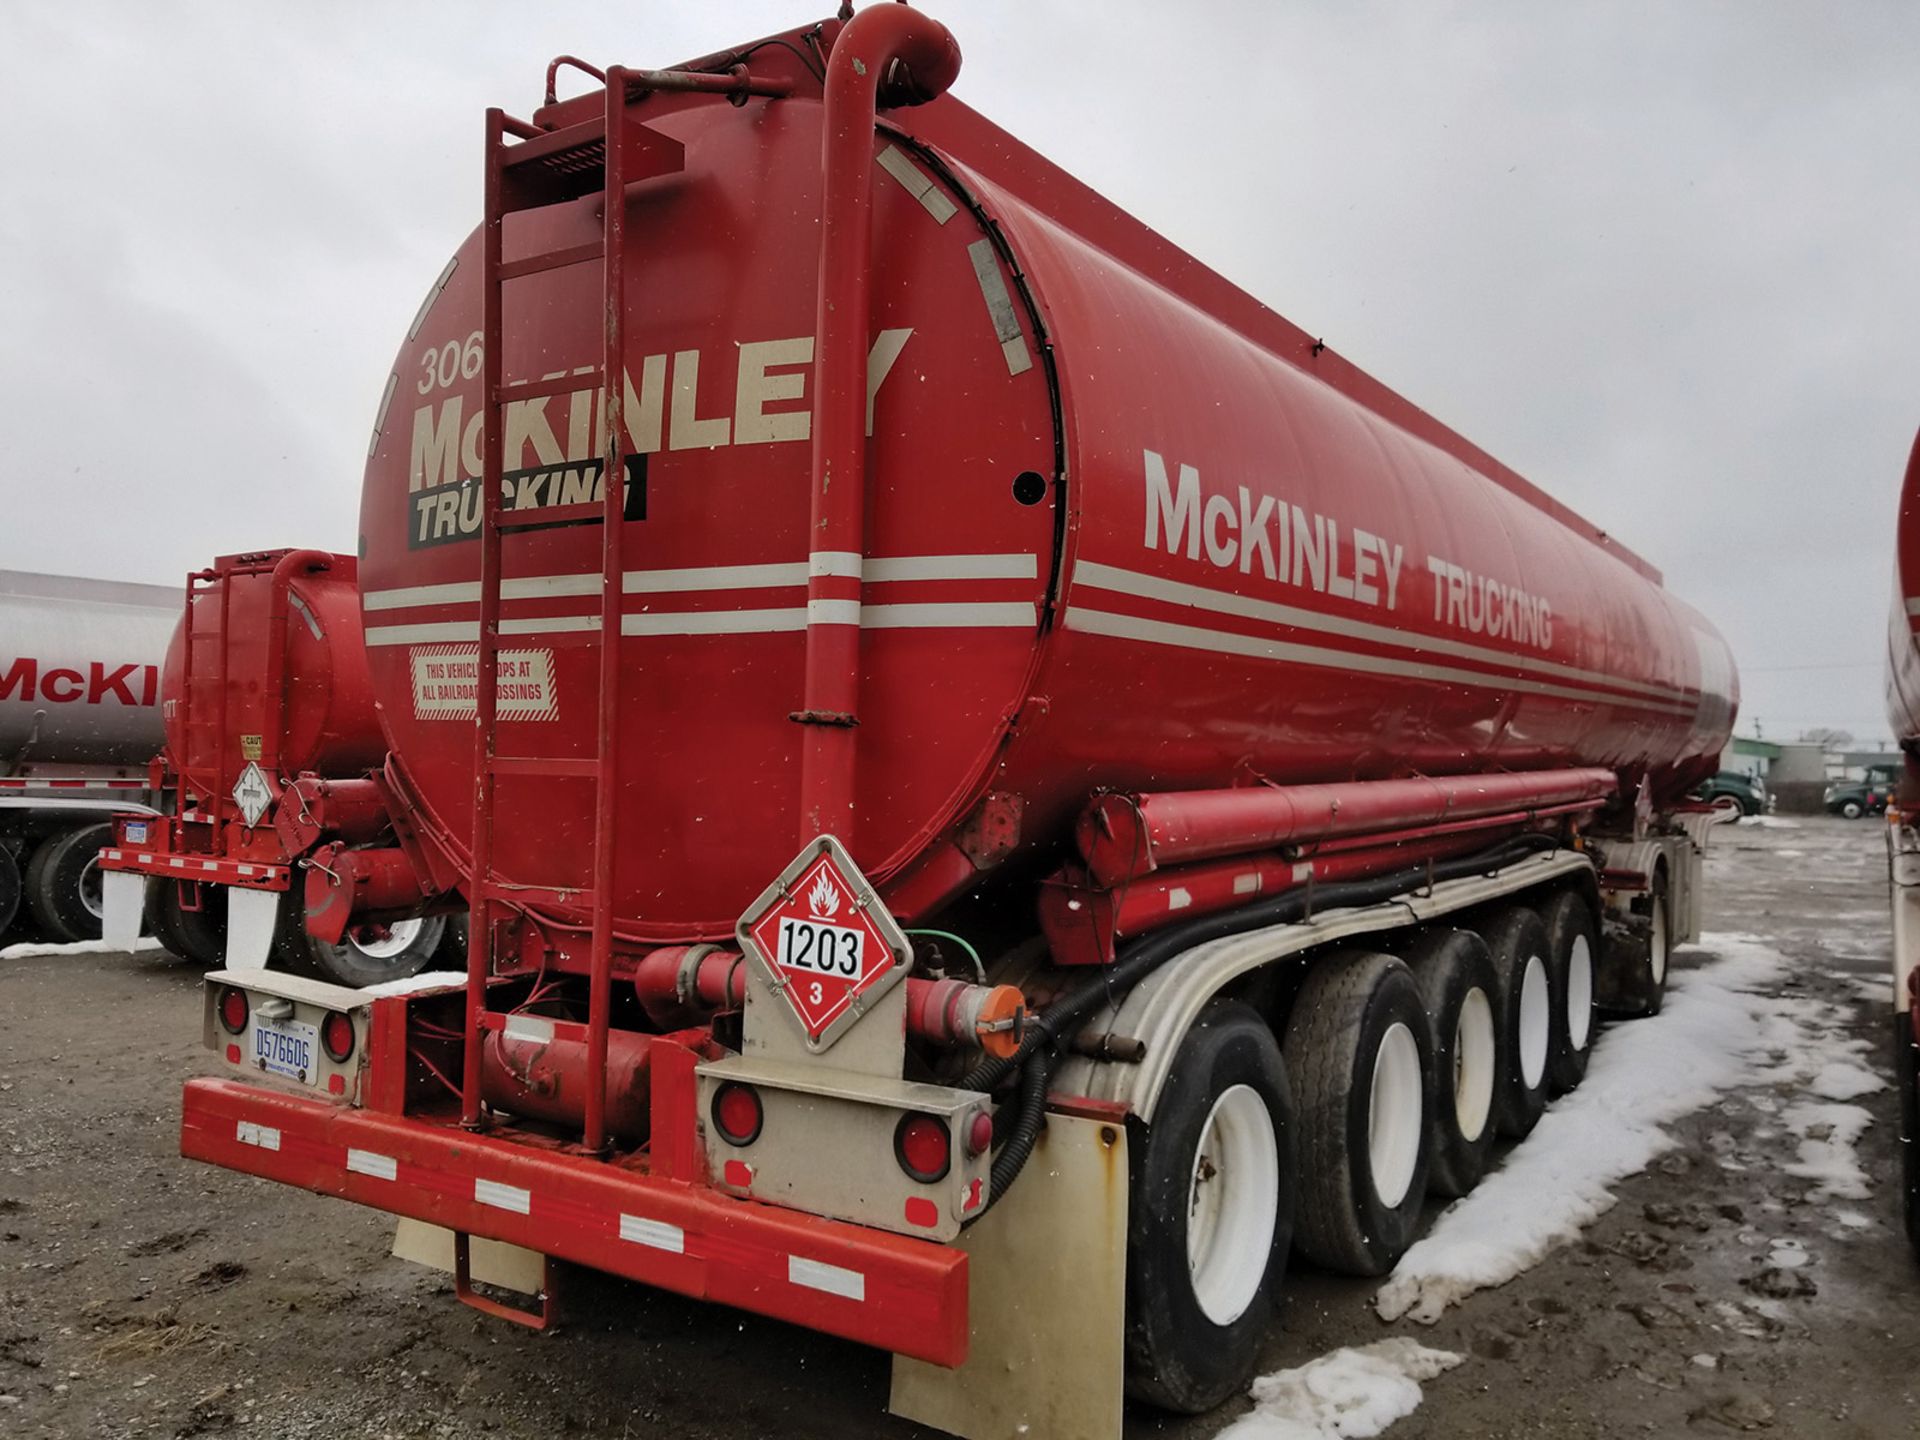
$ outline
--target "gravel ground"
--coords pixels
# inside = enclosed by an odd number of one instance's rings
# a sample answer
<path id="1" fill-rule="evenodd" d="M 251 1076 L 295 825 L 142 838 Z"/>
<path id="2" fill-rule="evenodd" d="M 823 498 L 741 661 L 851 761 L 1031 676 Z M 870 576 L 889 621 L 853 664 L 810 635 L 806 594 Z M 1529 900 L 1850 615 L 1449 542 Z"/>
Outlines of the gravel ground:
<path id="1" fill-rule="evenodd" d="M 885 1416 L 887 1358 L 854 1345 L 589 1274 L 569 1274 L 570 1326 L 544 1338 L 481 1317 L 456 1303 L 445 1278 L 389 1259 L 390 1223 L 377 1214 L 177 1158 L 178 1084 L 214 1068 L 199 1046 L 197 976 L 147 953 L 0 960 L 0 1434 L 26 1436 L 419 1436 L 906 1437 L 932 1434 Z M 1920 1433 L 1920 1273 L 1905 1246 L 1886 1176 L 1895 1121 L 1890 1091 L 1860 1098 L 1875 1120 L 1859 1147 L 1875 1191 L 1868 1200 L 1815 1200 L 1815 1182 L 1785 1175 L 1797 1142 L 1778 1117 L 1800 1095 L 1755 1082 L 1674 1126 L 1678 1147 L 1618 1188 L 1618 1204 L 1583 1236 L 1508 1285 L 1473 1296 L 1430 1325 L 1383 1325 L 1370 1309 L 1375 1283 L 1298 1275 L 1264 1359 L 1278 1370 L 1337 1348 L 1403 1334 L 1468 1358 L 1428 1384 L 1424 1405 L 1390 1432 L 1398 1440 L 1469 1435 L 1582 1437 L 1732 1433 L 1880 1437 Z M 1878 824 L 1811 819 L 1719 830 L 1709 865 L 1708 929 L 1762 935 L 1795 964 L 1780 994 L 1838 1005 L 1839 1025 L 1882 1051 L 1886 1009 L 1869 994 L 1886 973 L 1884 861 Z M 1129 1436 L 1207 1437 L 1246 1406 L 1188 1422 L 1131 1412 Z"/>

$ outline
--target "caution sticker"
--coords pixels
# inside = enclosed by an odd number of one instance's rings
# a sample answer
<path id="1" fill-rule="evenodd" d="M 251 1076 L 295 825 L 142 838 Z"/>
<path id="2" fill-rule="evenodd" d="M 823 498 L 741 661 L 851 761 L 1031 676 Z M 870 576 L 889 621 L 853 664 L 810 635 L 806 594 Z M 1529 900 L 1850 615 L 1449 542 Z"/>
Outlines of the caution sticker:
<path id="1" fill-rule="evenodd" d="M 410 656 L 415 717 L 421 720 L 461 720 L 475 717 L 479 652 L 477 643 L 413 646 Z M 497 717 L 503 721 L 550 721 L 558 718 L 552 649 L 502 649 L 497 656 Z"/>

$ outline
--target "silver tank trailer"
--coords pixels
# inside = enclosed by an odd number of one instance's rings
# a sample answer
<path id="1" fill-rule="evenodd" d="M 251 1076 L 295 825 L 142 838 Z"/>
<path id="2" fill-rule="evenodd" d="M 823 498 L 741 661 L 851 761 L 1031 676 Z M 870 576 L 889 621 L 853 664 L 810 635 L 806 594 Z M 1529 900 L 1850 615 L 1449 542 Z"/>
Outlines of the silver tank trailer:
<path id="1" fill-rule="evenodd" d="M 141 771 L 163 746 L 160 675 L 170 638 L 183 612 L 183 591 L 174 587 L 0 570 L 0 776 L 57 775 L 108 766 Z"/>

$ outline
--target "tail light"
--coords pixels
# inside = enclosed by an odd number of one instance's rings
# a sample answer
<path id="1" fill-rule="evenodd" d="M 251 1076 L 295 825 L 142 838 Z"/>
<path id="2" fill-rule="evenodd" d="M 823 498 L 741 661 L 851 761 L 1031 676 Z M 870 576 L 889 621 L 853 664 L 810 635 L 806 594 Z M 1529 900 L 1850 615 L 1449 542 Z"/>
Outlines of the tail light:
<path id="1" fill-rule="evenodd" d="M 944 1122 L 930 1115 L 910 1113 L 902 1118 L 895 1132 L 894 1145 L 896 1158 L 902 1169 L 910 1178 L 922 1183 L 937 1182 L 949 1172 L 951 1147 L 949 1133 Z"/>
<path id="2" fill-rule="evenodd" d="M 321 1037 L 324 1050 L 335 1063 L 343 1063 L 351 1057 L 355 1046 L 355 1030 L 351 1017 L 344 1012 L 333 1012 L 328 1015 L 321 1028 Z"/>
<path id="3" fill-rule="evenodd" d="M 218 1008 L 221 1024 L 230 1034 L 239 1035 L 245 1031 L 248 1022 L 250 1007 L 246 993 L 238 988 L 228 987 L 221 991 Z"/>
<path id="4" fill-rule="evenodd" d="M 737 1147 L 750 1146 L 759 1136 L 763 1123 L 763 1107 L 758 1093 L 751 1086 L 730 1081 L 718 1089 L 712 1102 L 711 1113 L 716 1129 L 726 1142 Z"/>

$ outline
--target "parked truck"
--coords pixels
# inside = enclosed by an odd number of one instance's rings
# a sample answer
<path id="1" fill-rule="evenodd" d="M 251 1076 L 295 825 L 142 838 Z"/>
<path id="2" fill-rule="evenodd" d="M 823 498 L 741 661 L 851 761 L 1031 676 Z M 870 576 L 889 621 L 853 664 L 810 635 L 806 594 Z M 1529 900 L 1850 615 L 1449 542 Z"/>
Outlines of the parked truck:
<path id="1" fill-rule="evenodd" d="M 160 678 L 165 745 L 154 765 L 160 786 L 176 801 L 157 814 L 123 814 L 114 833 L 95 835 L 108 938 L 127 945 L 144 922 L 170 951 L 207 967 L 268 965 L 351 987 L 406 978 L 446 953 L 457 960 L 463 928 L 452 898 L 423 893 L 355 905 L 334 884 L 356 846 L 392 837 L 379 776 L 386 757 L 363 643 L 355 558 L 312 550 L 278 549 L 219 557 L 169 596 L 173 625 Z"/>
<path id="2" fill-rule="evenodd" d="M 22 923 L 56 944 L 96 939 L 101 936 L 101 876 L 96 860 L 115 812 L 157 813 L 166 800 L 149 764 L 161 745 L 160 671 L 178 605 L 177 593 L 162 586 L 0 570 L 0 936 Z"/>
<path id="3" fill-rule="evenodd" d="M 1902 485 L 1895 534 L 1894 596 L 1889 628 L 1886 694 L 1888 718 L 1903 755 L 1893 804 L 1887 809 L 1893 955 L 1891 1044 L 1901 1112 L 1897 1152 L 1905 1228 L 1912 1246 L 1920 1254 L 1920 627 L 1920 439 L 1917 435 Z"/>
<path id="4" fill-rule="evenodd" d="M 906 5 L 879 5 L 659 71 L 555 61 L 532 119 L 486 114 L 484 214 L 413 317 L 378 406 L 363 491 L 359 583 L 371 684 L 387 740 L 392 839 L 352 852 L 355 884 L 459 890 L 472 907 L 466 976 L 365 992 L 241 968 L 207 977 L 204 1038 L 237 1073 L 188 1083 L 183 1154 L 444 1228 L 460 1299 L 534 1327 L 553 1321 L 560 1262 L 590 1266 L 894 1351 L 893 1409 L 960 1435 L 1115 1436 L 1123 1391 L 1174 1411 L 1204 1411 L 1247 1384 L 1294 1254 L 1346 1273 L 1383 1274 L 1415 1238 L 1428 1194 L 1459 1195 L 1584 1072 L 1599 1017 L 1659 1010 L 1672 946 L 1694 937 L 1710 808 L 1683 798 L 1715 770 L 1738 700 L 1728 647 L 1643 559 L 953 98 L 960 51 L 945 27 Z"/>

